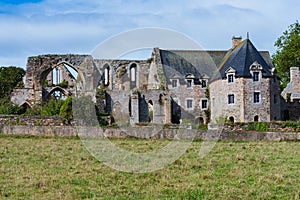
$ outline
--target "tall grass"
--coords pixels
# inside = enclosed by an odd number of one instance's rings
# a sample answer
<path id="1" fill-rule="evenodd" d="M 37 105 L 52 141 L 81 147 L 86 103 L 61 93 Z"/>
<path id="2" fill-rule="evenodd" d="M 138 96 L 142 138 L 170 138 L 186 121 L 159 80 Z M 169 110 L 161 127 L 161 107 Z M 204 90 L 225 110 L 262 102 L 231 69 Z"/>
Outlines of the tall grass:
<path id="1" fill-rule="evenodd" d="M 145 199 L 255 199 L 299 199 L 300 191 L 299 167 L 300 163 L 300 145 L 296 142 L 219 142 L 207 156 L 200 160 L 198 156 L 201 145 L 199 141 L 194 142 L 184 155 L 174 163 L 161 170 L 155 172 L 142 174 L 134 174 L 116 171 L 104 165 L 89 154 L 78 138 L 34 137 L 6 136 L 0 136 L 0 199 L 102 199 Z M 161 148 L 169 142 L 168 140 L 160 140 L 114 139 L 113 142 L 120 147 L 131 151 L 140 152 L 152 151 L 157 148 Z"/>

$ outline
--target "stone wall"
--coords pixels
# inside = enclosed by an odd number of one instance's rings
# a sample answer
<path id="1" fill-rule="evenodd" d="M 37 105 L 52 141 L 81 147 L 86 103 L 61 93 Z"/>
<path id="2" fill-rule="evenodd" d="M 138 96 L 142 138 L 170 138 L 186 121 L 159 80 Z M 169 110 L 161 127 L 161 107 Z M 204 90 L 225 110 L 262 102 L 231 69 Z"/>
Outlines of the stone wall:
<path id="1" fill-rule="evenodd" d="M 11 115 L 0 115 L 0 125 L 18 125 L 37 126 L 62 126 L 66 125 L 63 120 L 59 117 L 55 117 L 37 116 L 29 116 Z"/>
<path id="2" fill-rule="evenodd" d="M 285 113 L 287 118 L 289 119 L 287 120 L 298 121 L 300 118 L 300 102 L 285 102 L 285 107 L 283 112 L 287 112 Z"/>
<path id="3" fill-rule="evenodd" d="M 87 131 L 86 134 L 90 136 L 104 136 L 110 138 L 122 138 L 131 137 L 159 139 L 172 139 L 178 134 L 183 137 L 191 137 L 186 133 L 189 133 L 185 130 L 176 130 L 164 129 L 158 132 L 154 135 L 151 129 L 147 130 L 147 128 L 132 128 L 124 130 L 125 129 L 102 129 L 98 127 L 89 127 L 85 129 L 80 129 Z M 278 132 L 266 132 L 244 131 L 228 131 L 224 130 L 220 135 L 219 140 L 224 141 L 300 141 L 300 133 Z M 77 136 L 79 132 L 78 131 L 78 127 L 64 126 L 5 126 L 0 126 L 0 134 L 25 135 L 48 136 Z M 205 139 L 209 132 L 205 131 L 198 131 L 194 139 Z M 127 135 L 128 132 L 131 135 Z"/>
<path id="4" fill-rule="evenodd" d="M 211 103 L 212 113 L 211 119 L 214 121 L 218 120 L 219 117 L 233 117 L 235 122 L 253 122 L 255 116 L 259 116 L 258 121 L 269 122 L 273 120 L 280 120 L 281 118 L 280 106 L 279 83 L 270 78 L 263 78 L 259 81 L 255 82 L 250 78 L 235 78 L 234 82 L 228 83 L 228 79 L 223 79 L 215 81 L 210 84 Z M 254 92 L 260 92 L 260 103 L 254 103 Z M 228 95 L 233 93 L 234 97 L 234 104 L 228 104 Z M 276 95 L 277 100 L 274 104 L 274 95 Z"/>

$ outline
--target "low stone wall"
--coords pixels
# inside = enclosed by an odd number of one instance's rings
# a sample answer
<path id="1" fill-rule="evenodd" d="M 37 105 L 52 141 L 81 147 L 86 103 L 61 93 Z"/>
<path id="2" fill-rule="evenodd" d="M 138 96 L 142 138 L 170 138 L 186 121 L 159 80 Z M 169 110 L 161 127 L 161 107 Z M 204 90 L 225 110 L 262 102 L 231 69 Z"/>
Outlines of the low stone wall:
<path id="1" fill-rule="evenodd" d="M 40 126 L 62 126 L 66 125 L 62 119 L 63 118 L 58 117 L 54 117 L 50 116 L 49 117 L 43 116 L 30 116 L 12 115 L 0 115 L 0 125 L 13 125 Z"/>
<path id="2" fill-rule="evenodd" d="M 176 130 L 166 129 L 154 131 L 157 134 L 153 134 L 153 129 L 144 127 L 145 128 L 112 129 L 114 128 L 106 129 L 102 129 L 98 127 L 87 127 L 83 128 L 68 126 L 14 126 L 2 125 L 0 128 L 0 134 L 30 135 L 43 136 L 81 136 L 83 135 L 93 137 L 97 136 L 104 137 L 102 136 L 113 138 L 123 138 L 130 137 L 159 139 L 188 138 L 192 137 L 193 133 L 189 130 L 185 130 L 181 129 Z M 201 139 L 206 140 L 207 137 L 214 136 L 219 136 L 219 140 L 224 141 L 300 141 L 300 133 L 278 132 L 267 132 L 245 131 L 230 131 L 226 130 L 217 132 L 211 131 L 199 131 L 195 132 L 195 139 Z"/>

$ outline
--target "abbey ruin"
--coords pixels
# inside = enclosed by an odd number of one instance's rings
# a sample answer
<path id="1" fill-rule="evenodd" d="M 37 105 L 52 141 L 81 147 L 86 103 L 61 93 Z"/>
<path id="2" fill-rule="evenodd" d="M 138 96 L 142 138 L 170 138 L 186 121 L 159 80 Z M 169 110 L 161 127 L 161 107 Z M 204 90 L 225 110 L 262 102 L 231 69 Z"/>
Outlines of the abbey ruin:
<path id="1" fill-rule="evenodd" d="M 15 104 L 33 107 L 37 103 L 45 102 L 50 98 L 64 98 L 72 96 L 76 97 L 83 93 L 91 95 L 94 101 L 99 103 L 102 111 L 114 117 L 116 121 L 133 125 L 142 122 L 160 124 L 206 123 L 215 122 L 222 117 L 234 122 L 247 122 L 260 121 L 267 122 L 288 119 L 299 119 L 300 113 L 295 111 L 299 106 L 300 93 L 299 68 L 291 68 L 291 82 L 281 95 L 280 90 L 280 80 L 273 65 L 268 51 L 258 51 L 248 38 L 244 40 L 240 37 L 232 37 L 232 47 L 228 50 L 169 50 L 154 48 L 151 57 L 147 60 L 118 60 L 96 59 L 89 55 L 41 55 L 28 58 L 24 88 L 14 90 L 11 99 Z M 102 95 L 97 95 L 97 91 L 101 91 Z"/>

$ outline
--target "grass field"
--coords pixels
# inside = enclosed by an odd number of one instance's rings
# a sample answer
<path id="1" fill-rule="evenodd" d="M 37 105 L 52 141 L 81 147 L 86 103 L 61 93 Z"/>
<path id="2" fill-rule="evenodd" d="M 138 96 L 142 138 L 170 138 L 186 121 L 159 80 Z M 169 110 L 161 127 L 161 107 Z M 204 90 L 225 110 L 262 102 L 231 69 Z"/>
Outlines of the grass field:
<path id="1" fill-rule="evenodd" d="M 155 172 L 142 174 L 134 174 L 116 171 L 104 165 L 89 154 L 78 138 L 62 138 L 54 137 L 44 138 L 40 137 L 0 136 L 0 199 L 6 198 L 11 199 L 83 199 L 87 198 L 94 199 L 127 199 L 132 198 L 141 199 L 158 199 L 252 199 L 300 199 L 300 143 L 294 142 L 219 142 L 211 152 L 201 160 L 198 156 L 201 144 L 200 140 L 193 142 L 192 147 L 178 160 L 164 169 Z M 120 140 L 114 139 L 113 142 L 126 149 L 137 148 L 141 151 L 148 151 L 162 146 L 169 142 L 165 140 L 142 140 L 132 139 Z"/>

